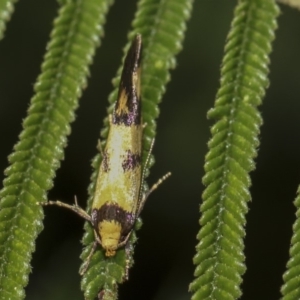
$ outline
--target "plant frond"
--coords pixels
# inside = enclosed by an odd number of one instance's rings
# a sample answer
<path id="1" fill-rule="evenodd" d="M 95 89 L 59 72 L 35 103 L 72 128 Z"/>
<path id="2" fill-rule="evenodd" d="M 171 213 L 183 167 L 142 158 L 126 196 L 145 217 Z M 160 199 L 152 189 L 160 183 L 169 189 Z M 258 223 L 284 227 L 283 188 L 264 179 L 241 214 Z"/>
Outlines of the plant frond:
<path id="1" fill-rule="evenodd" d="M 0 40 L 4 37 L 4 33 L 6 29 L 6 23 L 9 21 L 14 10 L 14 6 L 17 1 L 18 0 L 0 0 Z"/>
<path id="2" fill-rule="evenodd" d="M 300 287 L 299 283 L 300 273 L 300 258 L 299 254 L 300 248 L 300 219 L 299 221 L 300 213 L 300 188 L 299 186 L 297 193 L 298 194 L 294 202 L 297 209 L 296 216 L 297 218 L 293 226 L 293 235 L 291 241 L 291 245 L 289 253 L 290 254 L 290 258 L 287 264 L 287 269 L 283 276 L 284 284 L 281 288 L 281 294 L 283 295 L 282 300 L 295 300 L 300 298 Z"/>
<path id="3" fill-rule="evenodd" d="M 89 71 L 88 67 L 92 60 L 96 47 L 99 43 L 99 37 L 102 33 L 102 25 L 105 19 L 104 17 L 111 1 L 80 0 L 66 2 L 60 9 L 59 14 L 55 22 L 42 67 L 42 73 L 38 78 L 34 88 L 35 94 L 31 101 L 27 116 L 23 123 L 23 130 L 19 136 L 20 140 L 14 147 L 14 151 L 9 157 L 10 166 L 4 171 L 7 177 L 4 181 L 4 186 L 0 193 L 0 283 L 1 299 L 22 299 L 26 296 L 23 288 L 27 285 L 28 274 L 31 270 L 30 263 L 31 255 L 35 248 L 35 238 L 42 229 L 43 209 L 36 203 L 47 200 L 46 192 L 52 187 L 52 180 L 62 158 L 67 136 L 70 132 L 70 124 L 74 119 L 74 113 L 83 89 L 86 85 L 86 81 Z"/>
<path id="4" fill-rule="evenodd" d="M 246 268 L 244 262 L 243 243 L 245 220 L 245 216 L 248 210 L 247 203 L 251 198 L 249 190 L 250 182 L 249 172 L 255 168 L 253 159 L 256 155 L 256 149 L 259 143 L 258 136 L 260 126 L 262 122 L 257 106 L 261 104 L 266 89 L 268 85 L 268 72 L 269 56 L 276 26 L 276 18 L 279 12 L 274 0 L 240 0 L 236 8 L 233 21 L 227 40 L 221 71 L 221 85 L 216 97 L 215 107 L 208 112 L 208 117 L 217 120 L 211 131 L 212 137 L 208 144 L 209 150 L 206 156 L 205 167 L 205 175 L 202 180 L 206 188 L 202 196 L 201 215 L 200 223 L 202 227 L 197 237 L 200 242 L 197 246 L 197 253 L 194 259 L 196 280 L 190 285 L 190 290 L 194 292 L 192 299 L 238 299 L 241 295 L 240 285 Z"/>

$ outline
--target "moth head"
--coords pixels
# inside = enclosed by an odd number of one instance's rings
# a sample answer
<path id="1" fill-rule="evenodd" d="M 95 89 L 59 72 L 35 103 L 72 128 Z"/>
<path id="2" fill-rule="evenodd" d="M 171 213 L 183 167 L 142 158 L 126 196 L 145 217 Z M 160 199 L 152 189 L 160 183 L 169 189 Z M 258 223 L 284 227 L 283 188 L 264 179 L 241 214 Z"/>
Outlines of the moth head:
<path id="1" fill-rule="evenodd" d="M 100 222 L 99 221 L 98 227 L 99 233 L 98 231 L 101 240 L 101 244 L 103 248 L 106 252 L 105 255 L 109 257 L 114 256 L 116 251 L 118 248 L 121 236 L 121 224 L 113 220 L 104 220 Z"/>

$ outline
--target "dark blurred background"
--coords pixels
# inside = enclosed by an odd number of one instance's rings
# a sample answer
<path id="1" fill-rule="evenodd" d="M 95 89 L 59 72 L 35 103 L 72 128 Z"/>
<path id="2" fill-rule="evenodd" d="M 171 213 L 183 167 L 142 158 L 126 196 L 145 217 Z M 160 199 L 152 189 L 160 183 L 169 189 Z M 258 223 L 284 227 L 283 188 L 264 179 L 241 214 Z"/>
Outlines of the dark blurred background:
<path id="1" fill-rule="evenodd" d="M 203 0 L 195 2 L 192 18 L 188 23 L 184 48 L 178 57 L 176 70 L 172 70 L 172 80 L 168 85 L 161 107 L 154 153 L 156 161 L 148 181 L 150 185 L 169 170 L 173 174 L 150 198 L 142 214 L 144 225 L 138 233 L 139 240 L 136 246 L 134 267 L 130 271 L 130 280 L 120 288 L 120 299 L 189 300 L 188 285 L 193 279 L 194 268 L 192 261 L 195 250 L 201 198 L 204 157 L 209 137 L 209 128 L 213 123 L 206 118 L 206 113 L 213 105 L 219 82 L 220 68 L 225 40 L 231 22 L 236 1 Z M 283 6 L 271 61 L 271 84 L 260 110 L 264 119 L 260 138 L 261 142 L 256 170 L 252 174 L 252 200 L 247 218 L 246 256 L 247 270 L 244 278 L 242 299 L 277 299 L 282 281 L 281 276 L 285 269 L 295 213 L 293 202 L 300 179 L 300 65 L 299 61 L 300 45 L 300 12 Z M 88 87 L 84 92 L 68 144 L 65 157 L 55 179 L 55 185 L 49 194 L 49 199 L 58 199 L 71 203 L 77 194 L 80 205 L 85 206 L 91 169 L 90 162 L 97 152 L 96 146 L 107 105 L 107 96 L 111 90 L 111 80 L 119 66 L 126 37 L 136 6 L 136 1 L 116 1 L 108 16 L 105 35 L 92 67 Z M 4 170 L 8 165 L 7 158 L 17 140 L 33 91 L 33 85 L 38 75 L 53 21 L 57 13 L 58 6 L 55 1 L 43 0 L 25 0 L 19 2 L 8 26 L 4 40 L 0 44 L 0 104 L 0 137 L 2 141 L 0 149 L 0 169 Z M 45 228 L 38 238 L 32 262 L 33 271 L 30 277 L 26 300 L 83 299 L 78 272 L 83 220 L 74 214 L 56 207 L 45 208 Z"/>

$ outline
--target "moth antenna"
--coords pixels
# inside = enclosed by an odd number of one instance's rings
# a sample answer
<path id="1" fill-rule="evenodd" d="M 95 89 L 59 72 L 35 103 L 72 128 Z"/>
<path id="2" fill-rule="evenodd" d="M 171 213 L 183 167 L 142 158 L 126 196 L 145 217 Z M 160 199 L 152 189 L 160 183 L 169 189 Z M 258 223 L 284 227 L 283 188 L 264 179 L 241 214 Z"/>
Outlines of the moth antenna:
<path id="1" fill-rule="evenodd" d="M 140 201 L 137 210 L 137 216 L 138 218 L 140 214 L 143 209 L 144 206 L 146 201 L 150 194 L 160 186 L 167 178 L 171 176 L 171 173 L 169 172 L 166 174 L 161 178 L 154 184 L 152 186 L 143 196 Z"/>
<path id="2" fill-rule="evenodd" d="M 142 172 L 141 187 L 139 198 L 139 202 L 141 201 L 142 197 L 143 194 L 142 189 L 144 183 L 146 170 L 149 163 L 152 151 L 154 146 L 155 138 L 153 138 L 151 142 L 150 148 L 146 159 L 144 167 Z"/>
<path id="3" fill-rule="evenodd" d="M 89 214 L 79 206 L 78 207 L 77 198 L 75 195 L 75 203 L 74 205 L 70 205 L 66 203 L 59 201 L 50 201 L 43 203 L 39 203 L 44 206 L 54 205 L 58 206 L 63 207 L 74 212 L 89 222 L 91 222 L 91 218 Z"/>
<path id="4" fill-rule="evenodd" d="M 152 186 L 146 194 L 145 197 L 146 198 L 155 190 L 168 178 L 171 176 L 171 172 L 169 172 L 162 177 L 154 184 Z"/>

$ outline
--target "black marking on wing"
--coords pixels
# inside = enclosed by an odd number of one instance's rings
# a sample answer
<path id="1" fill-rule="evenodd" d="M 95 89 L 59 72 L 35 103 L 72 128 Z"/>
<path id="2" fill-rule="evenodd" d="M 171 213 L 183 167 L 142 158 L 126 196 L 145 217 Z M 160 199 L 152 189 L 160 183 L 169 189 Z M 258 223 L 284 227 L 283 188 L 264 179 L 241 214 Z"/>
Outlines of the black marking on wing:
<path id="1" fill-rule="evenodd" d="M 126 237 L 131 230 L 134 224 L 136 219 L 134 214 L 126 211 L 118 205 L 116 204 L 110 204 L 108 203 L 103 205 L 100 209 L 93 209 L 91 214 L 93 226 L 98 235 L 98 224 L 104 220 L 109 221 L 114 221 L 120 224 L 122 229 L 121 234 L 120 242 L 122 242 Z M 100 235 L 99 238 L 101 238 Z"/>
<path id="2" fill-rule="evenodd" d="M 122 165 L 122 169 L 123 167 L 124 172 L 129 171 L 130 171 L 141 165 L 141 155 L 138 153 L 133 153 L 129 150 L 126 150 L 126 157 L 123 162 Z"/>
<path id="3" fill-rule="evenodd" d="M 140 69 L 141 60 L 142 42 L 141 35 L 137 35 L 133 41 L 125 59 L 122 73 L 120 83 L 118 96 L 113 115 L 112 119 L 112 123 L 118 125 L 122 124 L 126 126 L 137 125 L 141 125 L 141 106 L 139 69 Z M 138 80 L 134 80 L 135 77 Z"/>
<path id="4" fill-rule="evenodd" d="M 110 170 L 109 155 L 106 149 L 103 154 L 102 167 L 104 172 L 108 172 Z"/>

